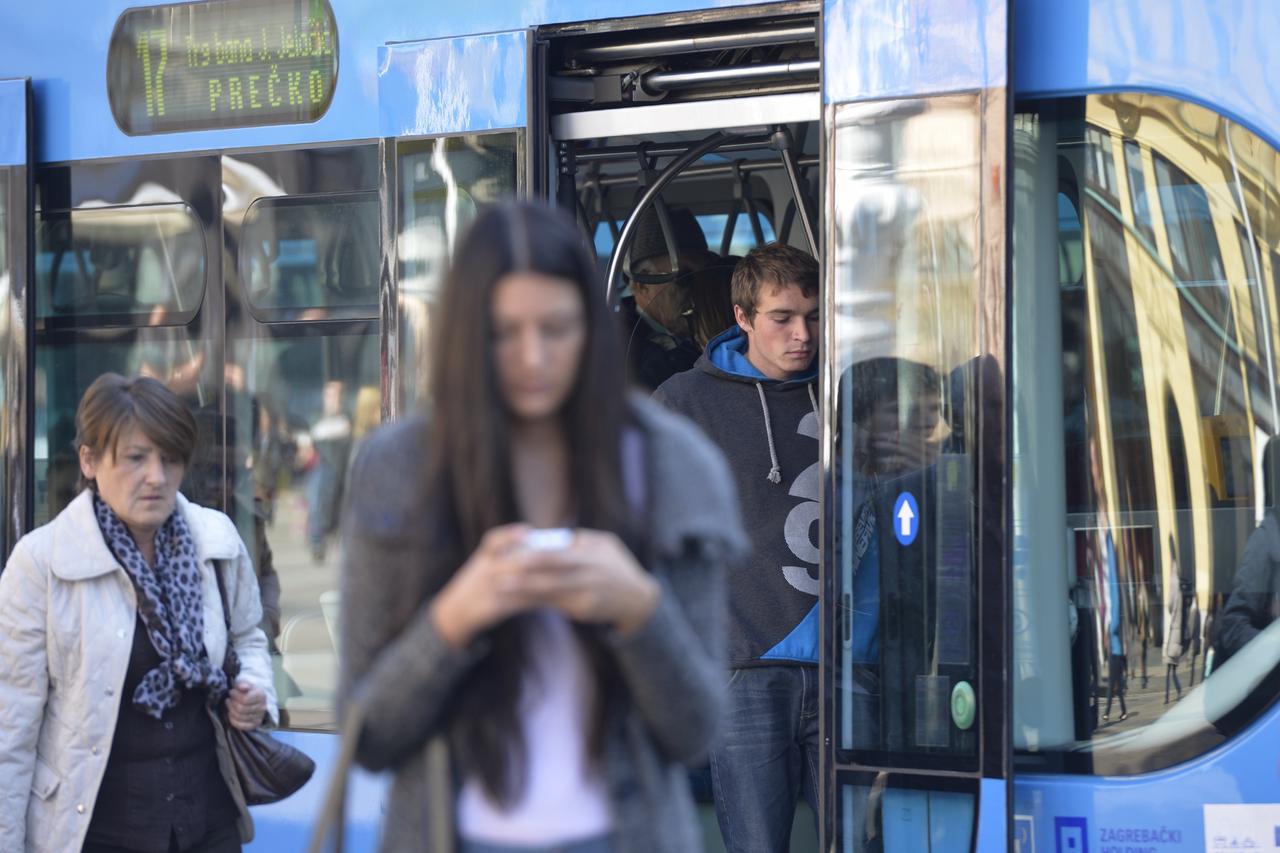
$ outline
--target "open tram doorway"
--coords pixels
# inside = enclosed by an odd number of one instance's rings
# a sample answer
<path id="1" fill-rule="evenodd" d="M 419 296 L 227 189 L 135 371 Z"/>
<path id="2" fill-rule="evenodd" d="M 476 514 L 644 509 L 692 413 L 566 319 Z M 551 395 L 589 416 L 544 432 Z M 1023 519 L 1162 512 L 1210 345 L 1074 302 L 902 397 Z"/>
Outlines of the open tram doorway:
<path id="1" fill-rule="evenodd" d="M 638 393 L 649 393 L 676 373 L 691 370 L 712 339 L 736 325 L 730 284 L 735 265 L 752 249 L 777 241 L 819 259 L 821 152 L 817 3 L 791 3 L 764 7 L 599 22 L 546 29 L 536 36 L 534 103 L 546 110 L 531 120 L 548 146 L 540 153 L 535 142 L 530 183 L 572 212 L 594 246 L 618 320 L 631 383 Z M 812 507 L 811 522 L 800 534 L 796 562 L 804 562 L 816 606 L 819 586 L 819 494 L 815 491 L 796 500 Z M 725 850 L 714 812 L 710 773 L 702 770 L 691 777 L 708 851 Z M 819 850 L 816 816 L 800 797 L 789 838 L 792 852 Z M 820 448 L 814 429 L 812 473 L 816 474 Z"/>

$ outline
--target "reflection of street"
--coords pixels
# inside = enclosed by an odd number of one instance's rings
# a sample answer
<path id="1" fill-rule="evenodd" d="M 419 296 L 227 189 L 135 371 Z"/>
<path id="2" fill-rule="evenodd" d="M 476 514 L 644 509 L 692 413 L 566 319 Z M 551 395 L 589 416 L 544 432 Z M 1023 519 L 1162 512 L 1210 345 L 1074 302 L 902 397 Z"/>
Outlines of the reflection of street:
<path id="1" fill-rule="evenodd" d="M 1118 702 L 1113 705 L 1109 721 L 1103 721 L 1102 716 L 1106 703 L 1106 685 L 1104 680 L 1098 685 L 1097 700 L 1097 726 L 1093 735 L 1100 737 L 1141 728 L 1149 725 L 1177 702 L 1178 695 L 1171 685 L 1169 689 L 1169 704 L 1165 704 L 1165 671 L 1160 644 L 1151 644 L 1146 651 L 1147 682 L 1144 687 L 1142 675 L 1143 670 L 1140 648 L 1128 656 L 1127 690 L 1125 694 L 1127 705 L 1127 718 L 1121 722 Z M 1189 653 L 1177 666 L 1183 694 L 1190 692 L 1192 671 Z M 1195 685 L 1199 685 L 1203 679 L 1204 656 L 1196 656 L 1195 661 Z"/>
<path id="2" fill-rule="evenodd" d="M 282 629 L 277 643 L 282 657 L 276 663 L 283 666 L 285 678 L 277 673 L 277 686 L 282 706 L 287 710 L 292 728 L 331 727 L 334 723 L 333 699 L 337 677 L 334 633 L 337 627 L 336 608 L 331 601 L 327 615 L 321 599 L 337 596 L 339 570 L 338 549 L 330 549 L 320 563 L 313 560 L 306 535 L 307 507 L 302 486 L 295 483 L 279 492 L 274 520 L 266 529 L 273 553 L 275 566 L 280 578 Z"/>

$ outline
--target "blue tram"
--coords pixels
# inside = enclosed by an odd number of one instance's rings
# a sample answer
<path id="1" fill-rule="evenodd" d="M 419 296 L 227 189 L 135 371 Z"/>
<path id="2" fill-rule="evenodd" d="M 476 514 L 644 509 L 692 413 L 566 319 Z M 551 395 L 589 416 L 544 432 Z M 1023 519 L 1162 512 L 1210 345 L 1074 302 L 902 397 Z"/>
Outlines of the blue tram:
<path id="1" fill-rule="evenodd" d="M 228 0 L 138 5 L 112 1 L 7 8 L 0 40 L 0 548 L 57 512 L 75 489 L 72 416 L 81 391 L 103 370 L 152 373 L 190 400 L 205 437 L 183 490 L 229 512 L 257 556 L 287 737 L 316 757 L 322 771 L 297 797 L 256 811 L 256 850 L 301 850 L 336 749 L 334 695 L 338 595 L 333 527 L 347 459 L 370 427 L 428 402 L 421 384 L 440 274 L 454 238 L 481 206 L 509 194 L 547 197 L 573 211 L 596 245 L 612 295 L 623 294 L 627 252 L 644 209 L 689 211 L 722 258 L 776 238 L 812 251 L 823 265 L 820 463 L 791 486 L 800 531 L 787 579 L 815 597 L 821 626 L 822 850 L 1215 851 L 1280 848 L 1280 565 L 1263 523 L 1277 504 L 1268 444 L 1280 430 L 1280 100 L 1279 20 L 1258 0 L 821 0 L 653 0 L 440 5 Z M 354 849 L 373 849 L 385 782 L 357 773 L 348 832 Z M 873 577 L 854 556 L 855 519 L 867 499 L 885 504 Z M 927 453 L 877 467 L 874 454 L 911 432 Z"/>

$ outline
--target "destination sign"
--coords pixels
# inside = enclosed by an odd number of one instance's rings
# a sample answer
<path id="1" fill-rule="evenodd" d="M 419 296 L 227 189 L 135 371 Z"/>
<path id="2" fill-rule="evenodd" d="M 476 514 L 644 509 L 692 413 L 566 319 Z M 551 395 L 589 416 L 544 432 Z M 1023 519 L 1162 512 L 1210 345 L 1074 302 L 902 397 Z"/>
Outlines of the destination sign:
<path id="1" fill-rule="evenodd" d="M 108 94 L 113 115 L 124 133 L 136 135 L 203 129 L 308 122 L 322 117 L 331 102 L 338 73 L 338 34 L 333 12 L 326 0 L 211 0 L 204 2 L 130 9 L 121 15 L 111 38 L 107 70 Z"/>

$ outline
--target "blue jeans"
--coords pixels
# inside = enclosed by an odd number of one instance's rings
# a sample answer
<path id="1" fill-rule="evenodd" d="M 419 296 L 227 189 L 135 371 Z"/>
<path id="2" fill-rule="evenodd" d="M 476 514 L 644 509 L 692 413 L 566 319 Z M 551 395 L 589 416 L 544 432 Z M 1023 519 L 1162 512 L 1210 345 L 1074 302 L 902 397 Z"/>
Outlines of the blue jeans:
<path id="1" fill-rule="evenodd" d="M 785 664 L 731 670 L 727 693 L 727 710 L 722 730 L 710 756 L 716 816 L 728 853 L 784 853 L 788 850 L 797 799 L 802 795 L 817 817 L 819 782 L 819 673 L 817 667 Z"/>

